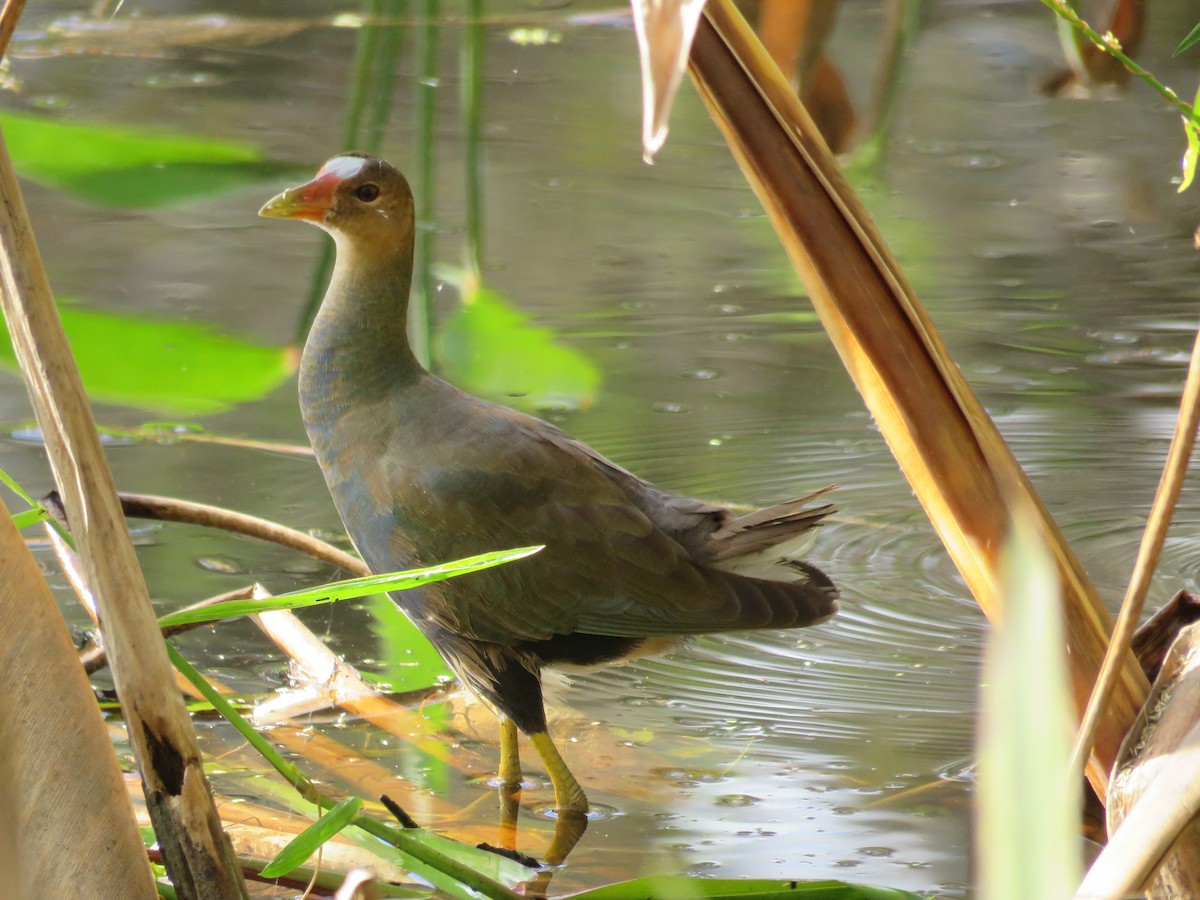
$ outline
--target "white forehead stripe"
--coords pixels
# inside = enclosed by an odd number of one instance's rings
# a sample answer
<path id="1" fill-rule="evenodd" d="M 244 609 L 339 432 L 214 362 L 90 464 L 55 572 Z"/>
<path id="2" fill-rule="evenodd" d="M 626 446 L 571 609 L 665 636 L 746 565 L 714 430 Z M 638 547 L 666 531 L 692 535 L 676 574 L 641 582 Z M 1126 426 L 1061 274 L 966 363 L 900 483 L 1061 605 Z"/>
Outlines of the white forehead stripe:
<path id="1" fill-rule="evenodd" d="M 331 174 L 342 179 L 351 178 L 359 174 L 365 166 L 368 160 L 362 157 L 346 156 L 340 156 L 329 160 L 322 168 L 321 174 Z"/>

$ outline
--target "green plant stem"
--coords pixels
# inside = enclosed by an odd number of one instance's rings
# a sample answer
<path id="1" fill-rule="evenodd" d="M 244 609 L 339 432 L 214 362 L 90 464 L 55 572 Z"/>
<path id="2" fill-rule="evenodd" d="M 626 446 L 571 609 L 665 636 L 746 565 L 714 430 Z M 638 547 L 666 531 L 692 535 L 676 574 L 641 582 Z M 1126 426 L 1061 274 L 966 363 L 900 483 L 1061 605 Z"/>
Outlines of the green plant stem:
<path id="1" fill-rule="evenodd" d="M 381 147 L 395 96 L 396 66 L 405 32 L 397 25 L 391 24 L 385 28 L 375 56 L 372 99 L 363 141 L 370 152 L 377 153 Z M 390 21 L 396 22 L 408 18 L 408 0 L 383 0 L 382 14 Z"/>
<path id="2" fill-rule="evenodd" d="M 469 893 L 454 889 L 464 886 L 486 897 L 498 900 L 511 900 L 518 895 L 504 885 L 476 871 L 427 844 L 416 835 L 360 815 L 354 825 L 391 845 L 414 860 L 417 874 L 430 879 L 438 887 L 460 896 L 470 897 Z M 166 649 L 173 665 L 230 724 L 296 789 L 305 801 L 323 810 L 336 806 L 337 801 L 323 794 L 296 766 L 289 762 L 236 711 L 169 642 Z"/>
<path id="3" fill-rule="evenodd" d="M 1123 52 L 1115 42 L 1111 43 L 1083 20 L 1066 0 L 1041 0 L 1042 3 L 1084 35 L 1094 44 L 1117 60 L 1131 73 L 1139 77 L 1170 103 L 1174 105 L 1191 127 L 1200 128 L 1200 119 L 1192 108 L 1182 101 L 1174 91 L 1160 82 L 1148 71 L 1143 68 Z"/>
<path id="4" fill-rule="evenodd" d="M 376 155 L 379 151 L 394 95 L 396 61 L 398 56 L 402 32 L 398 25 L 379 23 L 401 19 L 407 10 L 407 0 L 364 0 L 362 12 L 363 23 L 358 30 L 347 106 L 340 150 L 364 150 Z M 299 319 L 296 337 L 297 343 L 302 343 L 319 307 L 334 264 L 334 245 L 326 241 L 311 280 L 308 299 Z"/>
<path id="5" fill-rule="evenodd" d="M 438 63 L 439 37 L 437 20 L 441 0 L 419 0 L 420 24 L 417 33 L 417 68 L 416 137 L 417 141 L 416 168 L 417 223 L 413 294 L 410 310 L 410 343 L 415 356 L 425 366 L 429 368 L 432 342 L 433 256 L 433 242 L 435 150 L 435 128 L 438 81 Z"/>
<path id="6" fill-rule="evenodd" d="M 358 827 L 427 865 L 453 878 L 458 882 L 487 897 L 497 900 L 512 900 L 521 896 L 502 884 L 480 873 L 425 843 L 409 832 L 415 830 L 398 828 L 361 815 L 354 824 Z"/>
<path id="7" fill-rule="evenodd" d="M 482 218 L 482 103 L 486 29 L 483 20 L 483 0 L 468 0 L 466 10 L 465 41 L 461 55 L 462 103 L 464 125 L 467 227 L 466 266 L 471 274 L 477 276 L 481 271 L 483 255 L 482 250 L 483 223 Z"/>
<path id="8" fill-rule="evenodd" d="M 168 642 L 167 651 L 172 664 L 184 676 L 224 719 L 230 723 L 267 761 L 281 775 L 294 786 L 304 799 L 313 804 L 331 806 L 311 781 L 293 764 L 289 762 L 239 714 L 227 700 L 213 688 L 201 674 Z"/>

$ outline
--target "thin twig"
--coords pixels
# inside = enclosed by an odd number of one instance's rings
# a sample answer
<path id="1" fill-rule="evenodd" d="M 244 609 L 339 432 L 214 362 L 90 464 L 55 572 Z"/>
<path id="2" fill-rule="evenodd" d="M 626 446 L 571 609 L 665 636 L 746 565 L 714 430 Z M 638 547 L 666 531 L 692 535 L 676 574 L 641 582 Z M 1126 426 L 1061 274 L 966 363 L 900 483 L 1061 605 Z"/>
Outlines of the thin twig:
<path id="1" fill-rule="evenodd" d="M 315 559 L 332 564 L 355 576 L 364 576 L 373 574 L 360 559 L 308 534 L 268 520 L 218 507 L 175 498 L 122 492 L 118 495 L 125 515 L 132 517 L 192 524 L 216 528 L 271 542 L 300 551 Z"/>
<path id="2" fill-rule="evenodd" d="M 1197 331 L 1174 433 L 1128 588 L 1104 658 L 1081 722 L 1071 757 L 1069 773 L 1080 772 L 1091 750 L 1097 730 L 1114 687 L 1119 667 L 1125 658 L 1144 605 L 1150 581 L 1156 566 L 1182 488 L 1200 420 L 1200 330 Z"/>

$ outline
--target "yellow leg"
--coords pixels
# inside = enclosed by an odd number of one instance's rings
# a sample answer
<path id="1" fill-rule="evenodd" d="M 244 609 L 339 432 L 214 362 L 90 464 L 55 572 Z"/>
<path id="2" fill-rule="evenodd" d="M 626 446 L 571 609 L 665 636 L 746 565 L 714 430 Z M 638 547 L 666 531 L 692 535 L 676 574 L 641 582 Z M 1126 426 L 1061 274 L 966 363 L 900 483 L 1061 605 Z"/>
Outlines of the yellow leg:
<path id="1" fill-rule="evenodd" d="M 499 779 L 503 786 L 514 788 L 519 788 L 522 780 L 522 774 L 519 756 L 518 737 L 518 730 L 516 724 L 506 717 L 500 717 L 500 746 Z"/>
<path id="2" fill-rule="evenodd" d="M 530 735 L 530 740 L 546 768 L 554 788 L 556 804 L 560 812 L 569 812 L 586 813 L 589 807 L 586 795 L 560 755 L 548 733 L 543 732 Z"/>

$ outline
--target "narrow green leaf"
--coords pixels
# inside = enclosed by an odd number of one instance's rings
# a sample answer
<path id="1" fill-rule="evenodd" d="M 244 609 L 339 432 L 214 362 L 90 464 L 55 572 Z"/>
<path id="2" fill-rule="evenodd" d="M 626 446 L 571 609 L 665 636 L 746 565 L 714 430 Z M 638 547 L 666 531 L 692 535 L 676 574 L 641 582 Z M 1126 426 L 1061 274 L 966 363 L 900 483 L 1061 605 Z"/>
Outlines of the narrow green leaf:
<path id="1" fill-rule="evenodd" d="M 472 876 L 477 875 L 493 883 L 516 884 L 529 878 L 529 869 L 514 861 L 494 853 L 434 835 L 427 828 L 403 829 L 392 822 L 386 824 L 372 819 L 368 813 L 363 813 L 341 834 L 346 840 L 386 862 L 406 869 L 437 887 L 443 895 L 472 900 L 479 900 L 480 895 L 471 889 Z M 264 779 L 255 789 L 301 815 L 319 815 L 321 811 L 309 801 L 295 796 L 285 784 Z M 485 883 L 483 896 L 493 896 L 499 893 L 507 899 L 512 897 L 511 892 L 490 890 Z"/>
<path id="2" fill-rule="evenodd" d="M 492 552 L 440 565 L 403 572 L 349 579 L 315 588 L 291 592 L 260 600 L 237 601 L 191 610 L 183 610 L 160 617 L 159 623 L 161 627 L 215 621 L 283 609 L 297 609 L 365 596 L 382 591 L 402 590 L 489 568 L 529 556 L 543 548 L 539 546 L 505 551 Z"/>
<path id="3" fill-rule="evenodd" d="M 1200 43 L 1200 24 L 1197 24 L 1180 43 L 1173 53 L 1173 56 L 1177 56 L 1185 52 L 1198 43 Z"/>
<path id="4" fill-rule="evenodd" d="M 1070 730 L 1075 718 L 1068 686 L 1061 609 L 1061 591 L 1058 573 L 1032 516 L 1017 511 L 1001 554 L 1004 619 L 989 634 L 984 663 L 979 755 L 979 782 L 976 837 L 980 867 L 980 896 L 989 900 L 1050 900 L 1072 896 L 1079 883 L 1082 854 L 1079 842 L 1080 778 L 1069 774 Z"/>
<path id="5" fill-rule="evenodd" d="M 39 507 L 38 503 L 20 484 L 0 467 L 0 483 L 2 483 L 23 500 L 31 507 Z"/>
<path id="6" fill-rule="evenodd" d="M 340 802 L 310 826 L 294 838 L 259 872 L 263 878 L 276 878 L 284 875 L 301 865 L 325 843 L 351 823 L 363 805 L 363 801 L 355 796 Z"/>
<path id="7" fill-rule="evenodd" d="M 369 834 L 364 846 L 384 858 L 389 858 L 388 850 L 393 848 L 401 855 L 400 864 L 439 888 L 443 893 L 466 900 L 483 896 L 511 900 L 515 894 L 488 874 L 494 872 L 509 874 L 516 868 L 522 876 L 528 872 L 513 861 L 433 835 L 423 829 L 402 829 L 361 816 L 345 834 L 353 841 Z M 318 790 L 296 766 L 289 762 L 230 705 L 168 641 L 166 647 L 172 663 L 212 705 L 300 794 L 295 804 L 324 802 Z M 271 782 L 263 782 L 262 789 L 268 790 Z"/>
<path id="8" fill-rule="evenodd" d="M 46 520 L 48 516 L 45 510 L 41 506 L 14 514 L 12 518 L 15 525 L 18 529 L 22 529 Z"/>
<path id="9" fill-rule="evenodd" d="M 46 521 L 62 539 L 69 546 L 74 549 L 74 542 L 72 537 L 65 527 L 55 518 L 47 514 L 44 508 L 7 473 L 0 469 L 0 481 L 33 508 L 13 516 L 18 528 L 22 528 L 39 521 Z M 36 518 L 31 517 L 36 513 Z"/>
<path id="10" fill-rule="evenodd" d="M 1198 89 L 1192 108 L 1195 115 L 1192 121 L 1184 120 L 1183 124 L 1187 145 L 1181 164 L 1182 168 L 1181 182 L 1177 192 L 1181 193 L 1189 187 L 1194 179 L 1198 158 L 1200 158 L 1200 127 L 1196 123 L 1196 118 L 1200 116 L 1200 89 Z"/>
<path id="11" fill-rule="evenodd" d="M 672 898 L 676 900 L 779 900 L 918 900 L 919 895 L 900 890 L 857 885 L 831 880 L 808 882 L 767 880 L 713 879 L 690 878 L 685 876 L 649 876 L 628 881 L 612 884 L 570 895 L 571 900 L 644 900 L 648 898 Z"/>
<path id="12" fill-rule="evenodd" d="M 289 762 L 239 714 L 229 701 L 217 692 L 197 670 L 186 660 L 170 642 L 165 642 L 168 655 L 174 667 L 183 675 L 226 721 L 262 755 L 264 759 L 306 798 L 314 799 L 318 792 L 306 776 L 293 764 Z"/>
<path id="13" fill-rule="evenodd" d="M 260 399 L 286 380 L 295 370 L 297 355 L 291 348 L 260 345 L 235 336 L 217 333 L 206 323 L 150 319 L 73 306 L 70 300 L 59 299 L 60 316 L 83 380 L 91 400 L 120 404 L 172 415 L 199 415 L 217 413 L 243 402 Z M 0 321 L 0 365 L 15 371 L 18 365 L 6 332 Z"/>

